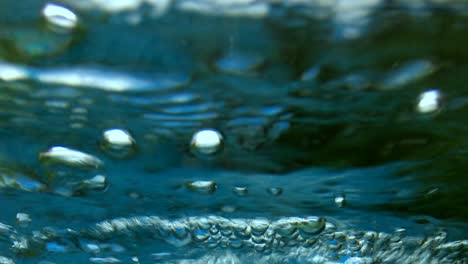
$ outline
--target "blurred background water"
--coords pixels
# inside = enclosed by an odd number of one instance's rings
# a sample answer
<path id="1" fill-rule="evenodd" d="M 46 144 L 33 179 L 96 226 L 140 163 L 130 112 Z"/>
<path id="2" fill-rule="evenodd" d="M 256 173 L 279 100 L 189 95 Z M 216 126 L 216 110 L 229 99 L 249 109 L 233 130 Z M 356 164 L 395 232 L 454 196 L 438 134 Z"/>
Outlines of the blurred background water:
<path id="1" fill-rule="evenodd" d="M 0 0 L 0 263 L 396 263 L 466 263 L 468 258 L 468 202 L 466 172 L 468 157 L 468 90 L 465 78 L 468 67 L 468 5 L 465 1 L 423 0 L 408 1 L 388 0 L 130 0 L 115 1 L 93 0 L 48 2 L 40 0 Z"/>

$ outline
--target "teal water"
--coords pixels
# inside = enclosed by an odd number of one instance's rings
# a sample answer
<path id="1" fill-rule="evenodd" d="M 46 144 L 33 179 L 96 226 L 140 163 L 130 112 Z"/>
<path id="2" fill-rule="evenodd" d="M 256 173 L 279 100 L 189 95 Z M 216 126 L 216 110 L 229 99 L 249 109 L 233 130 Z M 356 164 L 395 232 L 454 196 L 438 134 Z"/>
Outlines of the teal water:
<path id="1" fill-rule="evenodd" d="M 461 1 L 387 1 L 381 0 L 337 1 L 197 0 L 59 1 L 55 2 L 1 0 L 0 11 L 0 263 L 382 263 L 466 263 L 468 259 L 468 222 L 466 166 L 468 159 L 468 127 L 465 122 L 468 111 L 468 91 L 465 80 L 468 56 L 464 43 L 468 40 L 468 6 Z"/>

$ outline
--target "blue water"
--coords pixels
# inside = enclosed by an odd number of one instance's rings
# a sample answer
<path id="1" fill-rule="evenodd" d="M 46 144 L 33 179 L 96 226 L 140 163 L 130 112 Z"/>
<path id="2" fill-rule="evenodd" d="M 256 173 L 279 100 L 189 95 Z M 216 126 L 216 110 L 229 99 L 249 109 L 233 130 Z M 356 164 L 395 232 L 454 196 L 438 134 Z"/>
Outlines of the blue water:
<path id="1" fill-rule="evenodd" d="M 0 10 L 0 263 L 415 263 L 466 263 L 468 259 L 468 224 L 466 166 L 468 159 L 468 128 L 465 121 L 468 111 L 468 91 L 464 82 L 468 59 L 465 49 L 468 5 L 455 1 L 297 1 L 133 0 L 112 2 L 96 0 L 46 2 L 2 0 Z"/>

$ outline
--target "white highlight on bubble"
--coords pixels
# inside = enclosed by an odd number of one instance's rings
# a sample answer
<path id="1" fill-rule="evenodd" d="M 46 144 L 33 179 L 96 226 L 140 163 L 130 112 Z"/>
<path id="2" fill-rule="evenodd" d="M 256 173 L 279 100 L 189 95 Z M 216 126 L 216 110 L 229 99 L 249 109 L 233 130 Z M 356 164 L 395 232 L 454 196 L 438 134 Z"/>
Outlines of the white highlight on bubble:
<path id="1" fill-rule="evenodd" d="M 28 214 L 24 213 L 17 213 L 16 215 L 16 219 L 18 223 L 21 227 L 27 227 L 32 221 L 32 220 Z"/>
<path id="2" fill-rule="evenodd" d="M 110 144 L 116 146 L 126 147 L 130 146 L 134 144 L 134 140 L 130 134 L 126 131 L 119 129 L 112 129 L 105 131 L 103 134 L 104 140 Z"/>
<path id="3" fill-rule="evenodd" d="M 345 202 L 345 196 L 343 195 L 339 195 L 335 197 L 334 200 L 336 206 L 341 208 L 342 207 L 344 206 Z"/>
<path id="4" fill-rule="evenodd" d="M 54 146 L 47 151 L 39 154 L 39 158 L 41 162 L 48 164 L 59 164 L 68 166 L 81 167 L 92 167 L 97 168 L 102 166 L 102 161 L 99 159 L 93 156 L 77 150 L 75 150 L 60 146 Z"/>
<path id="5" fill-rule="evenodd" d="M 191 143 L 192 150 L 202 154 L 213 154 L 220 150 L 223 144 L 223 138 L 221 134 L 217 131 L 212 129 L 205 129 L 199 131 L 194 134 L 192 138 Z"/>
<path id="6" fill-rule="evenodd" d="M 195 181 L 187 183 L 187 185 L 186 185 L 189 190 L 201 193 L 210 194 L 216 191 L 217 187 L 216 183 L 212 181 L 205 181 L 201 180 L 199 181 Z"/>
<path id="7" fill-rule="evenodd" d="M 78 22 L 78 17 L 70 10 L 63 6 L 51 3 L 47 3 L 42 10 L 42 14 L 47 21 L 53 25 L 67 29 L 71 29 L 75 28 Z"/>
<path id="8" fill-rule="evenodd" d="M 439 109 L 440 105 L 440 92 L 437 90 L 430 90 L 425 92 L 424 92 L 419 96 L 419 100 L 417 106 L 417 110 L 421 113 L 428 113 L 433 112 Z"/>

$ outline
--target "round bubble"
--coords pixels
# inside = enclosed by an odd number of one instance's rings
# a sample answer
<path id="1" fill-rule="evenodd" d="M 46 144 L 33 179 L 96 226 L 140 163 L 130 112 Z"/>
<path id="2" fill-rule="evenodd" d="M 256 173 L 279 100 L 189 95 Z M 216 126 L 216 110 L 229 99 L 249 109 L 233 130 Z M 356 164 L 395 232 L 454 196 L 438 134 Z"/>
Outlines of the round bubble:
<path id="1" fill-rule="evenodd" d="M 124 158 L 132 156 L 136 151 L 136 142 L 129 132 L 125 130 L 121 129 L 110 129 L 103 132 L 103 138 L 102 149 L 110 156 L 116 158 Z"/>
<path id="2" fill-rule="evenodd" d="M 192 138 L 190 146 L 193 154 L 200 155 L 213 155 L 218 153 L 222 150 L 224 143 L 223 137 L 220 132 L 213 129 L 204 129 L 195 133 Z"/>

